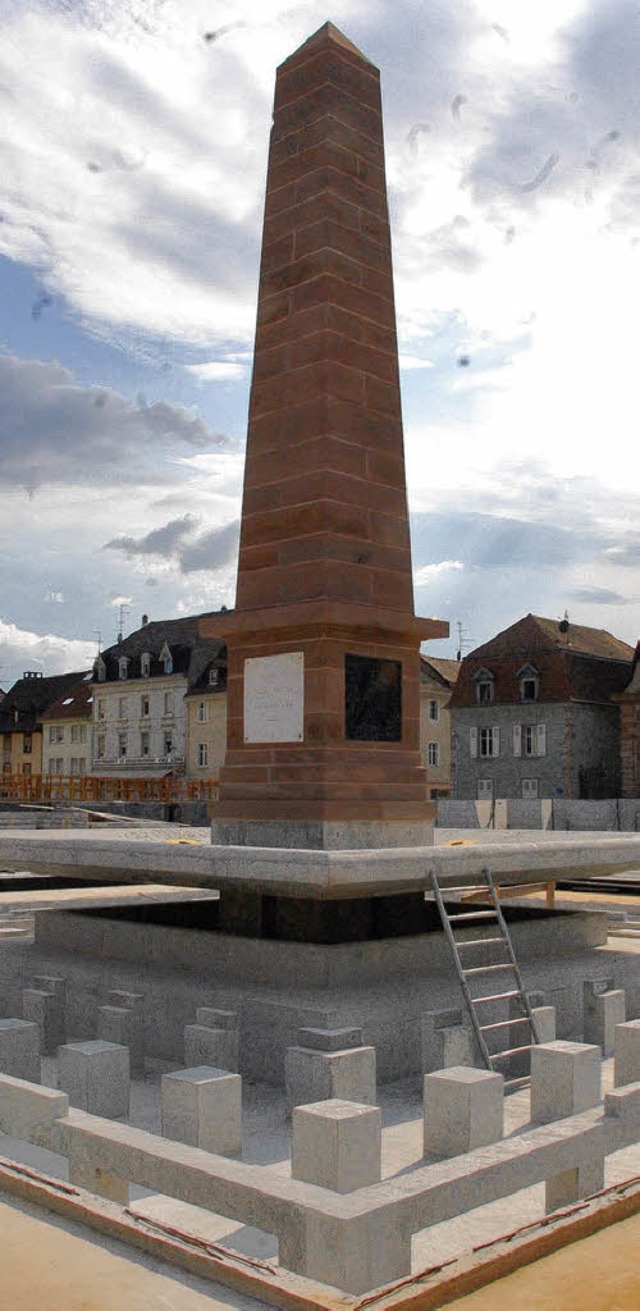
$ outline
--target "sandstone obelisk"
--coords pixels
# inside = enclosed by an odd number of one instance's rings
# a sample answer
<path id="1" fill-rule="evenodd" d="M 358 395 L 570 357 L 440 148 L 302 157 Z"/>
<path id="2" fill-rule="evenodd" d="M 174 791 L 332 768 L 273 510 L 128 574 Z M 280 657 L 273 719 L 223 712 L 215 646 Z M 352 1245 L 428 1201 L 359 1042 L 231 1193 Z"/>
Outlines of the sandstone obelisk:
<path id="1" fill-rule="evenodd" d="M 329 22 L 278 68 L 268 169 L 253 376 L 251 389 L 236 606 L 223 623 L 209 620 L 202 633 L 226 637 L 228 646 L 228 739 L 213 827 L 213 841 L 283 846 L 407 845 L 419 840 L 425 816 L 425 775 L 419 753 L 419 648 L 421 639 L 447 636 L 448 624 L 414 616 L 390 239 L 378 70 Z"/>

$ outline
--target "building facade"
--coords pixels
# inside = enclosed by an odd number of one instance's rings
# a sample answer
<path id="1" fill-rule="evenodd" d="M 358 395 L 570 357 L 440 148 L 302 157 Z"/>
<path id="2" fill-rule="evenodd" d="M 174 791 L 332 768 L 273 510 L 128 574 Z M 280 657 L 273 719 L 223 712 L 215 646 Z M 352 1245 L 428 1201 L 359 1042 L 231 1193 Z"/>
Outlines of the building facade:
<path id="1" fill-rule="evenodd" d="M 615 697 L 629 681 L 634 649 L 603 630 L 528 615 L 465 657 L 451 700 L 453 758 L 452 796 L 460 799 L 535 798 L 599 798 L 620 796 L 620 713 Z"/>
<path id="2" fill-rule="evenodd" d="M 42 773 L 50 775 L 75 776 L 90 774 L 92 755 L 92 726 L 93 692 L 92 675 L 89 671 L 81 681 L 70 688 L 42 714 Z"/>
<path id="3" fill-rule="evenodd" d="M 226 749 L 227 721 L 227 708 L 226 685 L 227 679 L 226 646 L 221 642 L 213 655 L 211 642 L 205 642 L 194 652 L 193 671 L 186 697 L 187 735 L 186 774 L 188 778 L 218 777 Z"/>
<path id="4" fill-rule="evenodd" d="M 427 776 L 428 798 L 433 799 L 449 796 L 451 791 L 451 718 L 448 706 L 460 669 L 460 661 L 421 655 L 420 700 L 420 749 Z"/>
<path id="5" fill-rule="evenodd" d="M 621 796 L 627 798 L 640 798 L 640 640 L 636 648 L 630 681 L 617 699 L 620 712 L 620 751 L 621 773 Z"/>
<path id="6" fill-rule="evenodd" d="M 83 671 L 46 677 L 36 671 L 27 671 L 11 688 L 0 703 L 0 735 L 2 743 L 2 773 L 6 776 L 36 777 L 43 772 L 43 728 L 42 717 L 45 711 L 59 699 L 69 694 L 70 689 L 84 678 Z"/>
<path id="7" fill-rule="evenodd" d="M 186 698 L 196 670 L 200 671 L 202 663 L 213 658 L 217 644 L 199 639 L 199 624 L 208 614 L 173 620 L 144 622 L 142 627 L 100 654 L 94 665 L 93 738 L 92 773 L 98 776 L 161 776 L 169 773 L 182 774 L 186 772 L 188 750 L 187 739 L 188 722 Z"/>

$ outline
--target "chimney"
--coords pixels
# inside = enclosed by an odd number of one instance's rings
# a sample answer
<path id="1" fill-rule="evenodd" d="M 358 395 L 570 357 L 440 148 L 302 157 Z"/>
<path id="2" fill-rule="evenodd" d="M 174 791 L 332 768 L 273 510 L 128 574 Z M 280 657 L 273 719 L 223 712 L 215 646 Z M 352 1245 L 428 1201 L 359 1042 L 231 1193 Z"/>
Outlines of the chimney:
<path id="1" fill-rule="evenodd" d="M 142 621 L 141 622 L 143 627 L 147 625 L 149 621 L 148 615 L 143 613 L 142 617 Z"/>

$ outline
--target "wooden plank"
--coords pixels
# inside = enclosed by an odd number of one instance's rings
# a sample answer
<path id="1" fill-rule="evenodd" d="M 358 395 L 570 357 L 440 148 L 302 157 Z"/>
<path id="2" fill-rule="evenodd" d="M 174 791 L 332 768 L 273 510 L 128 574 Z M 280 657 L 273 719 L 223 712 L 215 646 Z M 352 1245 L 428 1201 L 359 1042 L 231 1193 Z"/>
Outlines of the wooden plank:
<path id="1" fill-rule="evenodd" d="M 29 911 L 87 909 L 115 906 L 142 906 L 152 904 L 165 904 L 218 899 L 220 894 L 215 890 L 202 887 L 183 887 L 160 884 L 130 884 L 126 885 L 111 885 L 80 889 L 72 888 L 44 890 L 10 891 L 0 890 L 0 910 Z"/>

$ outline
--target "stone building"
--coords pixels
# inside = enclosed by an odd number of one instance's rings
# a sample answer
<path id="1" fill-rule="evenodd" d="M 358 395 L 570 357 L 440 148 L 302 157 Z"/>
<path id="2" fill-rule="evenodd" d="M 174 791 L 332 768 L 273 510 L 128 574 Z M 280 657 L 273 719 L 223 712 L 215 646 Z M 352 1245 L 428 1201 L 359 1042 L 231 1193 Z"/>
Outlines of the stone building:
<path id="1" fill-rule="evenodd" d="M 28 671 L 11 688 L 0 703 L 0 733 L 2 737 L 2 771 L 3 775 L 39 776 L 43 770 L 43 713 L 59 699 L 71 694 L 71 689 L 85 677 L 82 671 L 45 677 L 40 672 Z"/>
<path id="2" fill-rule="evenodd" d="M 227 711 L 226 684 L 227 680 L 226 657 L 226 646 L 221 642 L 201 641 L 195 651 L 189 686 L 186 696 L 187 731 L 186 738 L 186 775 L 190 778 L 217 777 L 224 758 L 226 745 Z"/>
<path id="3" fill-rule="evenodd" d="M 420 702 L 420 750 L 427 773 L 428 798 L 433 799 L 450 796 L 451 788 L 451 718 L 448 706 L 460 669 L 460 661 L 421 655 Z"/>
<path id="4" fill-rule="evenodd" d="M 42 743 L 42 773 L 69 776 L 90 774 L 92 754 L 92 729 L 93 689 L 92 676 L 90 670 L 78 683 L 67 689 L 42 715 L 43 738 Z"/>
<path id="5" fill-rule="evenodd" d="M 454 763 L 452 796 L 461 799 L 528 798 L 604 798 L 620 795 L 620 713 L 615 698 L 629 682 L 634 649 L 605 631 L 529 614 L 465 657 L 451 700 Z"/>
<path id="6" fill-rule="evenodd" d="M 619 696 L 615 698 L 618 703 L 620 711 L 621 796 L 629 798 L 640 797 L 640 640 L 636 648 L 630 681 Z"/>
<path id="7" fill-rule="evenodd" d="M 142 777 L 185 772 L 187 759 L 187 711 L 186 698 L 194 672 L 202 670 L 202 662 L 215 656 L 219 643 L 201 641 L 198 635 L 200 620 L 215 617 L 210 614 L 150 622 L 144 617 L 142 627 L 101 653 L 94 665 L 93 740 L 92 773 L 99 776 Z"/>

